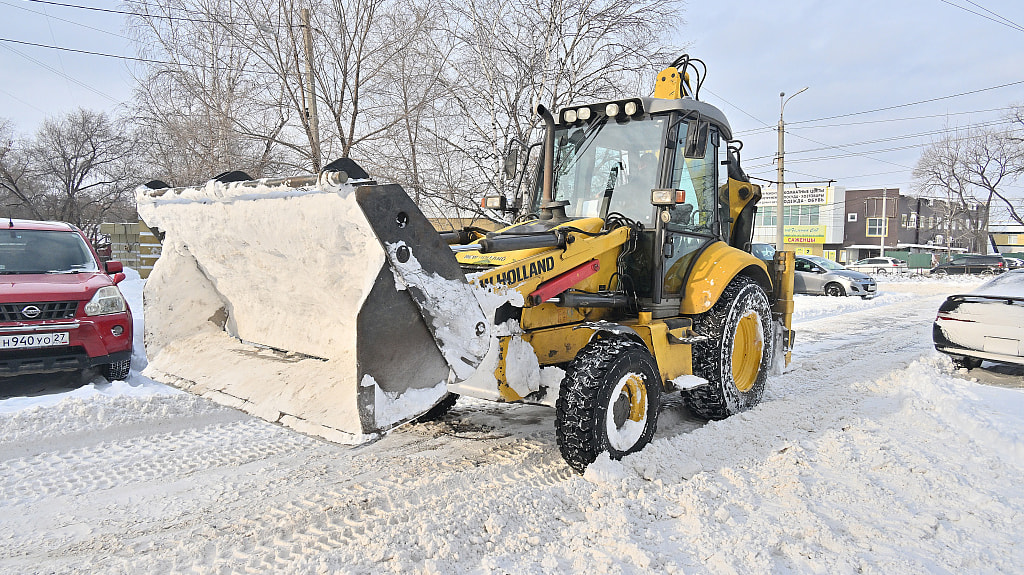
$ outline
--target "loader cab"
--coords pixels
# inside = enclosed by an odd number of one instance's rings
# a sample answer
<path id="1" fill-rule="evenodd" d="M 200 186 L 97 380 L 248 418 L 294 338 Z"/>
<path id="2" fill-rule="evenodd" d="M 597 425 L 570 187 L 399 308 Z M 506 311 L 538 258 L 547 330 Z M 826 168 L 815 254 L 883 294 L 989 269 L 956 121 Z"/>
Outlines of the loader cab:
<path id="1" fill-rule="evenodd" d="M 721 164 L 727 152 L 723 143 L 731 133 L 723 115 L 711 106 L 692 100 L 661 100 L 644 97 L 641 113 L 610 115 L 600 113 L 607 105 L 589 106 L 592 117 L 587 121 L 579 120 L 580 113 L 568 115 L 576 121 L 566 122 L 566 110 L 562 110 L 554 134 L 554 168 L 551 200 L 568 202 L 565 211 L 568 218 L 599 217 L 608 221 L 622 219 L 642 225 L 641 248 L 630 264 L 634 288 L 640 298 L 679 298 L 689 263 L 700 250 L 715 241 L 728 237 L 728 205 L 720 202 L 718 191 L 727 176 Z M 659 216 L 661 209 L 652 203 L 652 190 L 681 190 L 679 203 L 668 209 L 668 221 Z M 539 184 L 533 198 L 533 212 L 539 212 L 542 194 Z M 657 247 L 659 236 L 664 243 Z"/>

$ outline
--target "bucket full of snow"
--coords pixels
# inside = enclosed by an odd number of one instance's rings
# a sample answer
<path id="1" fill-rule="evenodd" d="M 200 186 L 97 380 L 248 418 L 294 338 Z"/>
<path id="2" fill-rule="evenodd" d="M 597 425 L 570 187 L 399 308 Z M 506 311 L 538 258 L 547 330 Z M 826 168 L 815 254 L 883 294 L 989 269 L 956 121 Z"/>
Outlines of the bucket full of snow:
<path id="1" fill-rule="evenodd" d="M 212 181 L 199 188 L 139 188 L 136 192 L 141 219 L 164 236 L 162 254 L 148 280 L 144 294 L 148 376 L 259 417 L 340 443 L 360 442 L 426 412 L 444 397 L 451 370 L 409 289 L 389 265 L 384 245 L 377 239 L 356 199 L 356 189 L 372 192 L 374 182 L 341 182 L 334 171 L 319 176 L 226 183 Z"/>

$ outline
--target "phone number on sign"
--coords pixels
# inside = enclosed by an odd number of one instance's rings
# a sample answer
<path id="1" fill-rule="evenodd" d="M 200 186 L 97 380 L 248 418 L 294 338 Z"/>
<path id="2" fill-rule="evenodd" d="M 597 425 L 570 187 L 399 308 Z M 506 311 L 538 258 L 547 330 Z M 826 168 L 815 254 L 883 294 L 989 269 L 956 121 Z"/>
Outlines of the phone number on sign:
<path id="1" fill-rule="evenodd" d="M 36 334 L 12 335 L 8 336 L 0 336 L 0 349 L 23 348 L 69 345 L 69 332 L 58 332 L 60 333 Z"/>

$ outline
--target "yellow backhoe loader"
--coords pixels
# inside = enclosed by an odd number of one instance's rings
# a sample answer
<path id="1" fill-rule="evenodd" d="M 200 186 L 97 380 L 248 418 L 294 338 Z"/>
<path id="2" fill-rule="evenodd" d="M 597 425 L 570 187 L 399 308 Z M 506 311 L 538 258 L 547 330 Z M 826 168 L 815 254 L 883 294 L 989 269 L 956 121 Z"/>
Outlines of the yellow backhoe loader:
<path id="1" fill-rule="evenodd" d="M 144 291 L 149 376 L 297 430 L 340 442 L 363 442 L 401 424 L 446 413 L 460 394 L 503 402 L 529 402 L 553 405 L 557 443 L 568 465 L 581 472 L 603 451 L 615 459 L 643 448 L 654 435 L 662 394 L 679 390 L 688 408 L 704 418 L 719 419 L 754 407 L 762 397 L 770 369 L 790 359 L 794 254 L 781 251 L 768 263 L 749 254 L 759 190 L 740 168 L 740 148 L 722 111 L 697 99 L 701 82 L 695 60 L 683 56 L 658 75 L 654 96 L 568 106 L 555 114 L 538 105 L 546 129 L 535 188 L 507 203 L 505 197 L 484 197 L 483 206 L 515 214 L 517 223 L 495 232 L 470 228 L 439 234 L 399 185 L 378 183 L 349 159 L 337 160 L 317 175 L 268 180 L 228 172 L 201 187 L 172 188 L 156 180 L 137 190 L 140 215 L 163 236 L 163 250 Z M 514 153 L 506 164 L 511 176 L 518 169 Z"/>

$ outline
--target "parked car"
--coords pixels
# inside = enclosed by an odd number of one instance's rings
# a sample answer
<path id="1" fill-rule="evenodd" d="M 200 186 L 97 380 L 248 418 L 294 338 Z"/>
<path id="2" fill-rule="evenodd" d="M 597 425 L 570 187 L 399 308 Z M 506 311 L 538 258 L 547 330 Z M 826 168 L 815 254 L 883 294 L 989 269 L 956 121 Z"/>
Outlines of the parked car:
<path id="1" fill-rule="evenodd" d="M 983 360 L 1024 365 L 1024 268 L 1007 272 L 983 284 L 969 293 L 949 296 L 941 305 L 933 325 L 933 341 L 936 349 L 951 356 L 955 365 L 971 369 L 979 367 Z"/>
<path id="2" fill-rule="evenodd" d="M 1001 256 L 995 255 L 961 254 L 953 257 L 950 261 L 934 267 L 930 270 L 931 274 L 937 275 L 960 274 L 992 274 L 1001 273 L 1007 270 L 1007 264 Z"/>
<path id="3" fill-rule="evenodd" d="M 877 294 L 877 285 L 874 279 L 863 273 L 851 270 L 835 262 L 819 256 L 802 255 L 795 258 L 795 264 L 794 285 L 796 293 L 813 294 L 836 296 L 859 296 L 865 299 L 872 297 Z"/>
<path id="4" fill-rule="evenodd" d="M 905 261 L 890 257 L 873 257 L 860 260 L 846 266 L 847 269 L 865 273 L 874 273 L 878 274 L 887 273 L 904 273 L 908 271 L 908 265 Z"/>
<path id="5" fill-rule="evenodd" d="M 1007 264 L 1007 268 L 1012 270 L 1013 269 L 1024 268 L 1024 260 L 1018 258 L 1008 257 L 1003 257 L 1005 263 Z"/>
<path id="6" fill-rule="evenodd" d="M 121 262 L 110 261 L 103 264 L 81 230 L 68 223 L 9 220 L 0 225 L 0 352 L 0 376 L 74 370 L 98 367 L 109 380 L 123 379 L 129 374 L 132 345 L 132 316 L 125 300 L 117 286 L 125 277 Z"/>
<path id="7" fill-rule="evenodd" d="M 772 244 L 764 243 L 753 243 L 751 246 L 751 254 L 764 261 L 773 261 L 776 250 Z"/>

